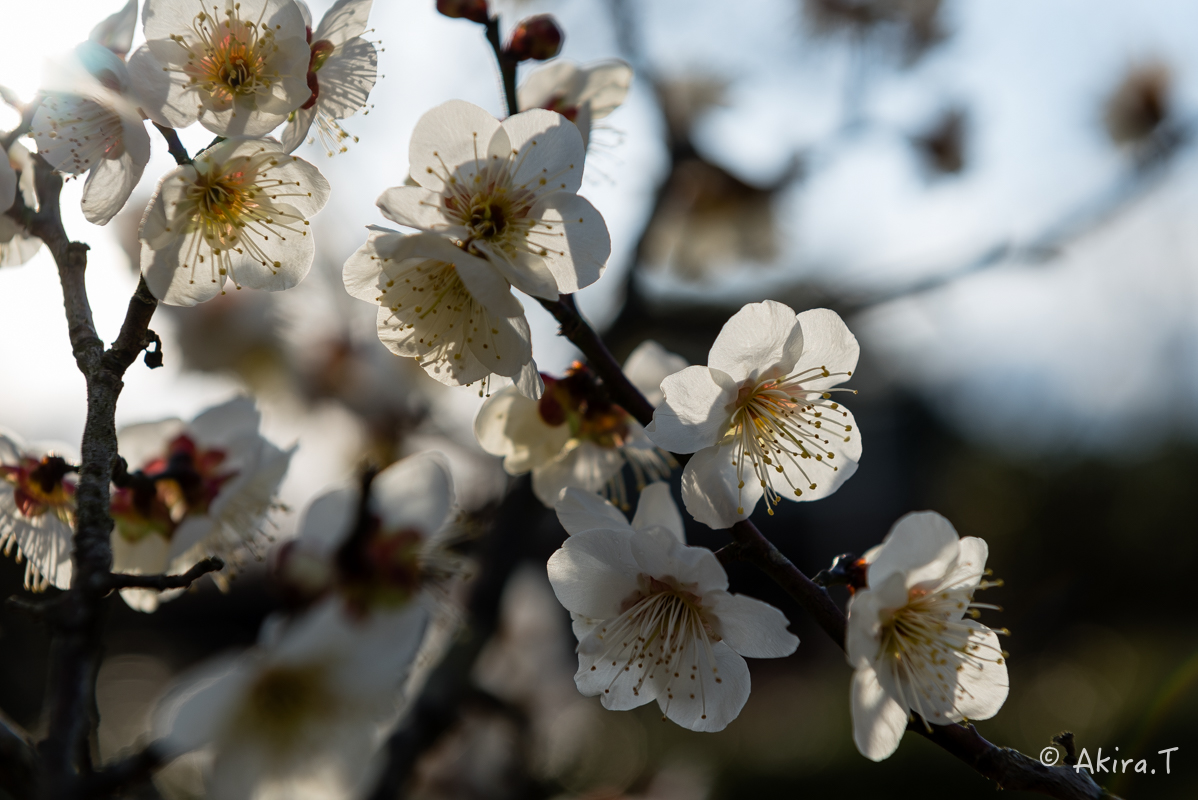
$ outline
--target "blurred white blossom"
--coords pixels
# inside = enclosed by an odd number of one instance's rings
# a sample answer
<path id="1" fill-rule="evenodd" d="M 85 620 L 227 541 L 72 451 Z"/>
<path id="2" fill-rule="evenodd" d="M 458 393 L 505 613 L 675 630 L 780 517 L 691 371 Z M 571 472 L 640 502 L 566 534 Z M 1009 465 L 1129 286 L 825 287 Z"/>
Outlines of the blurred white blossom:
<path id="1" fill-rule="evenodd" d="M 275 495 L 285 475 L 295 448 L 284 452 L 259 434 L 260 415 L 252 399 L 241 397 L 205 411 L 188 424 L 176 419 L 130 426 L 118 432 L 119 451 L 132 473 L 137 472 L 131 485 L 118 487 L 112 497 L 114 571 L 135 574 L 181 573 L 208 556 L 218 556 L 235 566 L 248 555 L 256 556 L 264 535 L 260 529 L 275 503 Z M 182 590 L 162 592 L 126 588 L 121 595 L 132 608 L 154 612 L 160 601 L 176 597 Z M 222 573 L 212 573 L 220 586 L 227 582 Z"/>
<path id="2" fill-rule="evenodd" d="M 26 560 L 25 587 L 40 592 L 52 585 L 60 589 L 69 588 L 72 571 L 72 538 L 75 516 L 75 479 L 66 477 L 75 469 L 58 451 L 27 447 L 13 432 L 0 432 L 0 547 L 7 556 L 16 548 L 16 560 Z"/>
<path id="3" fill-rule="evenodd" d="M 32 156 L 22 144 L 14 142 L 8 152 L 8 158 L 0 157 L 0 204 L 6 211 L 14 205 L 18 188 L 26 208 L 36 210 L 38 206 L 34 183 L 34 166 Z M 29 235 L 18 222 L 6 214 L 0 213 L 0 267 L 22 265 L 34 256 L 43 244 L 39 238 Z"/>
<path id="4" fill-rule="evenodd" d="M 577 126 L 583 138 L 584 148 L 588 145 L 593 123 L 609 115 L 623 103 L 632 81 L 633 71 L 630 65 L 620 60 L 607 60 L 583 66 L 564 59 L 556 59 L 547 65 L 532 72 L 518 88 L 518 103 L 521 110 L 543 108 L 560 113 Z"/>

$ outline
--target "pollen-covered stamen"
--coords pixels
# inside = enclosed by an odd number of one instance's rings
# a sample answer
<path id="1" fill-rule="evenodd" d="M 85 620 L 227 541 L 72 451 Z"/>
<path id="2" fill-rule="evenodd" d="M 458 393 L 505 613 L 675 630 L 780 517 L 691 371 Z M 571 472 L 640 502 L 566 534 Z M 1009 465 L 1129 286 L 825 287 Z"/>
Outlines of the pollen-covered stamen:
<path id="1" fill-rule="evenodd" d="M 500 332 L 485 310 L 462 281 L 453 264 L 434 260 L 417 260 L 411 268 L 385 281 L 383 292 L 375 299 L 392 312 L 391 321 L 401 328 L 414 330 L 419 323 L 422 329 L 416 339 L 420 352 L 418 358 L 421 366 L 447 362 L 455 372 L 461 372 L 466 366 L 468 350 L 482 361 L 491 361 L 493 368 L 503 361 L 497 337 Z"/>
<path id="2" fill-rule="evenodd" d="M 535 148 L 536 140 L 523 153 L 513 150 L 504 159 L 494 154 L 488 158 L 479 152 L 479 144 L 475 133 L 473 174 L 451 171 L 438 154 L 434 152 L 441 165 L 439 172 L 427 167 L 429 173 L 437 174 L 445 184 L 440 209 L 450 221 L 466 229 L 466 235 L 461 244 L 472 254 L 485 255 L 479 248 L 480 243 L 513 259 L 519 251 L 541 256 L 549 255 L 547 247 L 538 242 L 545 237 L 565 237 L 563 221 L 532 217 L 532 210 L 541 195 L 566 187 L 559 178 L 575 166 L 552 175 L 545 169 L 535 178 L 520 184 L 515 184 L 515 176 Z"/>
<path id="3" fill-rule="evenodd" d="M 274 238 L 284 242 L 289 235 L 306 236 L 308 223 L 286 200 L 292 197 L 311 197 L 311 192 L 298 181 L 283 180 L 275 176 L 275 169 L 288 159 L 295 161 L 294 156 L 282 156 L 264 148 L 254 155 L 236 157 L 222 163 L 201 157 L 194 163 L 194 171 L 185 172 L 178 177 L 185 185 L 175 212 L 189 231 L 197 234 L 180 254 L 181 267 L 191 270 L 193 284 L 197 270 L 207 269 L 209 279 L 215 282 L 231 275 L 231 253 L 248 254 L 262 265 L 276 270 L 282 266 L 262 247 Z"/>
<path id="4" fill-rule="evenodd" d="M 0 479 L 13 487 L 13 497 L 18 513 L 29 520 L 47 513 L 69 523 L 74 504 L 75 484 L 63 478 L 75 469 L 59 456 L 46 456 L 40 459 L 25 457 L 16 465 L 0 465 Z"/>
<path id="5" fill-rule="evenodd" d="M 721 683 L 712 648 L 720 638 L 707 618 L 699 597 L 669 578 L 658 579 L 643 574 L 638 578 L 642 590 L 626 602 L 623 613 L 596 631 L 597 638 L 606 645 L 597 658 L 604 666 L 620 667 L 604 691 L 607 695 L 618 682 L 632 681 L 632 695 L 639 695 L 647 681 L 660 681 L 659 698 L 666 710 L 677 692 L 685 692 L 692 697 L 698 695 L 702 706 L 702 718 L 706 718 L 704 683 L 699 675 L 700 665 L 711 665 L 715 683 Z"/>
<path id="6" fill-rule="evenodd" d="M 877 660 L 891 669 L 895 679 L 893 684 L 901 694 L 900 701 L 920 715 L 926 727 L 932 721 L 942 724 L 947 721 L 940 709 L 955 705 L 969 693 L 958 676 L 966 670 L 983 670 L 986 663 L 1003 664 L 1008 654 L 991 644 L 978 628 L 961 621 L 962 613 L 976 619 L 978 609 L 1002 610 L 997 606 L 973 602 L 973 588 L 931 590 L 911 589 L 907 605 L 894 611 L 890 619 L 883 622 Z M 1002 585 L 1001 581 L 981 581 L 976 590 Z M 1006 634 L 1006 628 L 994 632 Z"/>
<path id="7" fill-rule="evenodd" d="M 778 474 L 795 496 L 801 496 L 804 489 L 815 490 L 823 477 L 818 470 L 836 472 L 835 453 L 831 447 L 834 438 L 847 443 L 852 438 L 852 425 L 841 421 L 849 415 L 831 400 L 831 392 L 856 392 L 845 388 L 803 389 L 803 382 L 834 377 L 851 377 L 851 372 L 832 373 L 825 367 L 815 367 L 796 374 L 743 384 L 739 391 L 728 435 L 735 447 L 733 462 L 737 469 L 739 490 L 743 491 L 746 478 L 757 480 L 763 488 L 767 511 L 771 515 L 781 496 L 775 485 Z M 797 474 L 801 479 L 798 486 L 793 477 Z M 746 465 L 751 471 L 751 476 L 746 476 Z"/>
<path id="8" fill-rule="evenodd" d="M 261 20 L 244 20 L 240 18 L 240 3 L 225 9 L 222 20 L 219 6 L 213 4 L 213 15 L 202 11 L 194 17 L 190 30 L 192 36 L 172 35 L 171 39 L 187 50 L 186 63 L 180 71 L 188 80 L 189 84 L 207 93 L 218 106 L 228 106 L 238 98 L 269 92 L 274 83 L 283 77 L 272 66 L 272 58 L 279 50 L 274 31 Z M 262 16 L 267 11 L 263 5 Z"/>

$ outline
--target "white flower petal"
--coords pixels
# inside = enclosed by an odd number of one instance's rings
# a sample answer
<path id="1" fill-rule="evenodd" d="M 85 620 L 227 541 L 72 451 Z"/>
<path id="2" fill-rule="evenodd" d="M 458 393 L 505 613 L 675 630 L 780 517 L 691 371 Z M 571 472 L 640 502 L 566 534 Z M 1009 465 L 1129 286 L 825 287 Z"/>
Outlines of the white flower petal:
<path id="1" fill-rule="evenodd" d="M 474 432 L 480 446 L 488 453 L 505 457 L 504 468 L 510 474 L 522 474 L 557 457 L 570 437 L 569 425 L 549 426 L 540 416 L 536 402 L 522 395 L 516 387 L 506 387 L 492 395 L 483 405 L 474 423 Z"/>
<path id="2" fill-rule="evenodd" d="M 169 543 L 165 538 L 152 532 L 135 542 L 130 541 L 120 534 L 119 529 L 114 529 L 111 539 L 111 544 L 113 555 L 113 571 L 120 573 L 150 575 L 166 573 L 169 562 L 168 555 Z M 160 598 L 160 594 L 168 594 L 146 589 L 122 589 L 119 594 L 130 608 L 147 614 L 156 611 L 162 600 L 171 598 Z M 178 591 L 170 594 L 177 595 Z"/>
<path id="3" fill-rule="evenodd" d="M 313 34 L 313 41 L 327 40 L 337 45 L 359 36 L 365 32 L 373 0 L 337 0 L 324 15 Z"/>
<path id="4" fill-rule="evenodd" d="M 421 186 L 440 193 L 445 187 L 445 179 L 452 176 L 459 180 L 470 180 L 492 153 L 493 141 L 495 154 L 506 157 L 510 151 L 510 144 L 498 120 L 481 108 L 463 101 L 451 100 L 426 112 L 417 123 L 412 135 L 409 152 L 410 174 Z"/>
<path id="5" fill-rule="evenodd" d="M 726 591 L 728 584 L 726 572 L 712 551 L 703 547 L 693 547 L 682 544 L 666 529 L 652 527 L 637 531 L 630 541 L 631 550 L 640 572 L 658 579 L 670 578 L 685 586 L 687 590 L 702 596 L 706 593 Z"/>
<path id="6" fill-rule="evenodd" d="M 937 588 L 943 590 L 965 587 L 972 588 L 977 586 L 983 576 L 988 555 L 988 546 L 985 541 L 975 537 L 961 537 L 957 557 Z"/>
<path id="7" fill-rule="evenodd" d="M 82 207 L 85 218 L 91 223 L 99 225 L 107 224 L 124 206 L 142 174 L 145 164 L 137 164 L 127 149 L 119 158 L 114 159 L 102 158 L 91 168 L 83 190 Z"/>
<path id="8" fill-rule="evenodd" d="M 544 222 L 531 229 L 526 239 L 535 253 L 540 253 L 555 279 L 558 293 L 573 293 L 594 283 L 602 276 L 611 250 L 610 236 L 602 216 L 588 200 L 566 191 L 558 191 L 541 198 L 530 212 L 530 216 Z"/>
<path id="9" fill-rule="evenodd" d="M 243 700 L 245 689 L 253 676 L 251 665 L 244 656 L 225 656 L 208 661 L 181 677 L 176 685 L 159 703 L 154 713 L 154 728 L 159 748 L 169 757 L 202 747 L 217 737 Z"/>
<path id="10" fill-rule="evenodd" d="M 525 397 L 532 400 L 538 400 L 543 396 L 545 385 L 534 361 L 530 361 L 522 366 L 519 372 L 513 379 L 517 390 Z M 527 331 L 527 321 L 524 324 Z M 529 339 L 531 335 L 529 330 Z"/>
<path id="11" fill-rule="evenodd" d="M 705 448 L 697 452 L 687 463 L 682 476 L 682 495 L 685 509 L 698 521 L 715 529 L 726 529 L 750 515 L 763 493 L 763 489 L 750 471 L 746 470 L 744 486 L 738 487 L 740 480 L 734 463 L 735 449 L 731 446 Z"/>
<path id="12" fill-rule="evenodd" d="M 603 447 L 592 442 L 576 440 L 575 445 L 557 458 L 532 468 L 532 482 L 534 494 L 548 507 L 552 507 L 567 488 L 573 487 L 594 492 L 601 491 L 623 466 L 626 461 L 618 448 Z"/>
<path id="13" fill-rule="evenodd" d="M 901 573 L 905 576 L 905 586 L 910 588 L 927 581 L 939 581 L 956 559 L 959 551 L 959 536 L 949 521 L 936 512 L 927 511 L 909 513 L 897 521 L 884 540 L 882 549 L 868 568 L 868 579 L 870 586 L 881 586 L 892 574 Z"/>
<path id="14" fill-rule="evenodd" d="M 575 488 L 567 488 L 554 506 L 560 522 L 569 535 L 574 535 L 584 531 L 598 529 L 624 531 L 631 534 L 633 529 L 624 514 L 611 503 L 594 493 Z"/>
<path id="15" fill-rule="evenodd" d="M 673 453 L 693 453 L 716 444 L 728 429 L 731 418 L 729 407 L 737 398 L 737 386 L 726 373 L 699 366 L 691 366 L 665 378 L 661 383 L 664 399 L 654 412 L 653 421 L 644 429 L 647 436 L 661 448 Z"/>
<path id="16" fill-rule="evenodd" d="M 137 0 L 128 0 L 125 6 L 119 11 L 109 16 L 93 28 L 89 35 L 89 40 L 97 43 L 115 53 L 122 56 L 128 53 L 131 47 L 136 27 L 138 7 Z"/>
<path id="17" fill-rule="evenodd" d="M 600 119 L 607 116 L 623 103 L 633 79 L 633 69 L 629 64 L 621 60 L 610 60 L 592 64 L 582 70 L 582 81 L 577 90 L 579 101 L 588 107 L 592 119 Z"/>
<path id="18" fill-rule="evenodd" d="M 536 191 L 543 185 L 546 192 L 577 192 L 581 185 L 585 156 L 585 150 L 579 130 L 560 114 L 542 109 L 532 109 L 511 116 L 502 123 L 503 129 L 507 134 L 510 150 L 515 152 L 514 161 L 518 165 L 511 181 L 518 186 Z"/>
<path id="19" fill-rule="evenodd" d="M 632 521 L 632 527 L 638 531 L 651 527 L 658 527 L 666 529 L 681 543 L 685 544 L 685 531 L 682 517 L 672 497 L 669 483 L 662 481 L 657 481 L 648 485 L 641 491 L 636 511 Z"/>
<path id="20" fill-rule="evenodd" d="M 645 704 L 654 699 L 659 688 L 658 681 L 652 680 L 639 681 L 640 668 L 635 674 L 627 660 L 628 656 L 604 637 L 604 624 L 600 621 L 587 635 L 580 639 L 578 647 L 579 667 L 575 675 L 575 682 L 579 692 L 585 696 L 599 696 L 604 708 L 610 710 L 629 710 Z"/>
<path id="21" fill-rule="evenodd" d="M 314 499 L 305 511 L 298 525 L 296 538 L 303 543 L 304 548 L 324 556 L 331 556 L 344 541 L 353 525 L 358 503 L 357 493 L 347 487 L 327 492 Z"/>
<path id="22" fill-rule="evenodd" d="M 845 381 L 856 369 L 860 349 L 857 340 L 836 312 L 826 309 L 811 309 L 798 314 L 798 323 L 802 333 L 802 354 L 794 368 L 794 372 L 800 374 L 808 370 L 823 368 L 830 373 L 829 377 L 802 381 L 804 389 L 820 390 L 834 386 Z"/>
<path id="23" fill-rule="evenodd" d="M 743 658 L 722 642 L 713 643 L 711 650 L 715 658 L 714 671 L 704 653 L 697 646 L 695 659 L 698 663 L 697 680 L 682 680 L 672 687 L 672 692 L 658 690 L 657 699 L 664 715 L 676 723 L 691 730 L 703 732 L 714 732 L 722 730 L 738 716 L 750 694 L 751 684 L 747 665 Z"/>
<path id="24" fill-rule="evenodd" d="M 433 535 L 443 527 L 455 502 L 454 490 L 448 462 L 442 453 L 431 451 L 410 456 L 392 464 L 376 476 L 371 488 L 372 506 L 379 515 L 385 528 L 389 530 L 417 529 L 427 537 Z"/>
<path id="25" fill-rule="evenodd" d="M 890 756 L 897 749 L 908 722 L 908 711 L 882 688 L 872 667 L 856 670 L 853 678 L 851 690 L 851 703 L 854 741 L 861 754 L 874 761 L 880 761 Z"/>
<path id="26" fill-rule="evenodd" d="M 974 651 L 978 658 L 967 662 L 957 673 L 958 690 L 954 702 L 954 722 L 961 719 L 980 720 L 995 716 L 1007 698 L 1009 691 L 1009 680 L 1006 662 L 998 636 L 994 631 L 972 620 L 964 620 L 964 624 L 975 631 L 970 637 L 971 645 L 976 645 L 979 649 Z"/>
<path id="27" fill-rule="evenodd" d="M 354 38 L 338 46 L 317 73 L 319 92 L 316 106 L 320 112 L 335 119 L 346 119 L 367 105 L 369 95 L 376 82 L 378 53 L 373 43 L 361 38 Z"/>
<path id="28" fill-rule="evenodd" d="M 638 566 L 632 555 L 630 537 L 626 532 L 615 530 L 590 530 L 570 536 L 550 558 L 547 566 L 548 576 L 558 600 L 568 611 L 596 619 L 611 619 L 621 614 L 621 604 L 638 590 Z"/>
<path id="29" fill-rule="evenodd" d="M 292 153 L 305 142 L 312 124 L 317 114 L 316 106 L 307 109 L 299 108 L 294 113 L 294 117 L 289 118 L 280 137 L 280 142 L 285 153 Z"/>
<path id="30" fill-rule="evenodd" d="M 727 645 L 742 656 L 756 658 L 773 658 L 789 656 L 798 648 L 799 639 L 788 631 L 789 622 L 784 614 L 776 607 L 747 596 L 717 591 L 712 599 L 704 598 L 705 605 L 710 604 L 719 626 L 717 631 Z"/>
<path id="31" fill-rule="evenodd" d="M 726 322 L 709 352 L 708 367 L 723 371 L 737 382 L 766 377 L 780 377 L 791 373 L 803 352 L 804 342 L 803 333 L 794 311 L 784 304 L 768 300 L 763 302 L 747 304 Z"/>
<path id="32" fill-rule="evenodd" d="M 398 224 L 427 231 L 442 231 L 450 226 L 441 207 L 441 195 L 422 187 L 402 186 L 387 189 L 378 199 L 376 204 L 387 218 Z"/>
<path id="33" fill-rule="evenodd" d="M 624 371 L 627 378 L 646 398 L 651 405 L 658 406 L 664 397 L 661 385 L 666 378 L 687 368 L 688 362 L 682 357 L 667 350 L 654 340 L 646 340 L 636 347 L 624 362 Z"/>
<path id="34" fill-rule="evenodd" d="M 881 644 L 880 635 L 882 621 L 890 619 L 892 611 L 903 606 L 908 602 L 907 587 L 902 573 L 891 573 L 884 582 L 872 584 L 870 588 L 860 589 L 851 597 L 848 605 L 845 649 L 849 664 L 856 669 L 862 669 L 874 663 L 879 657 Z"/>

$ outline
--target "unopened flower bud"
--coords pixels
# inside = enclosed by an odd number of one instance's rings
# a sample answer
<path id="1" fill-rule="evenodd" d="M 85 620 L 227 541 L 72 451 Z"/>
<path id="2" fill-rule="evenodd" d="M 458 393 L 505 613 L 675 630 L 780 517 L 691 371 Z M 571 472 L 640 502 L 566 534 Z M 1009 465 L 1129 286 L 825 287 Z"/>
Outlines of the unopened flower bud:
<path id="1" fill-rule="evenodd" d="M 521 21 L 513 31 L 506 48 L 506 54 L 515 61 L 536 60 L 547 60 L 559 54 L 564 40 L 564 33 L 551 14 L 534 15 Z"/>
<path id="2" fill-rule="evenodd" d="M 484 24 L 488 21 L 489 13 L 487 0 L 437 0 L 436 5 L 438 11 L 445 16 L 452 18 L 464 18 L 477 23 Z"/>

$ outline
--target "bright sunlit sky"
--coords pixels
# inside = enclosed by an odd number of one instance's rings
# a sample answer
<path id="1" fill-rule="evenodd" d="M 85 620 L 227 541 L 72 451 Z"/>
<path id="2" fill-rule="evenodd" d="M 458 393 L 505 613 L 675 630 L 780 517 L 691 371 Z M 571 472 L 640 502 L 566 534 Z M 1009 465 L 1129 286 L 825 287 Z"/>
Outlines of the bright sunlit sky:
<path id="1" fill-rule="evenodd" d="M 1157 57 L 1172 67 L 1180 114 L 1198 117 L 1198 5 L 1180 0 L 1130 3 L 1113 0 L 973 0 L 948 6 L 953 37 L 908 72 L 881 71 L 863 97 L 864 116 L 893 129 L 865 131 L 779 205 L 788 241 L 778 265 L 717 280 L 711 291 L 755 292 L 784 273 L 843 287 L 882 287 L 954 267 L 1002 242 L 1023 243 L 1119 179 L 1128 162 L 1106 140 L 1101 129 L 1101 101 L 1129 65 Z M 1185 155 L 1159 187 L 1048 264 L 1003 266 L 938 291 L 876 308 L 853 322 L 873 366 L 932 398 L 964 428 L 1017 450 L 1033 452 L 1071 447 L 1114 450 L 1153 441 L 1172 424 L 1194 428 L 1198 383 L 1197 301 L 1198 160 Z M 661 74 L 714 73 L 730 80 L 729 104 L 708 115 L 696 135 L 704 154 L 750 182 L 769 183 L 797 152 L 826 137 L 841 123 L 848 52 L 842 45 L 803 38 L 797 0 L 739 0 L 730 16 L 726 0 L 634 2 L 644 16 L 643 48 Z M 384 46 L 371 114 L 346 125 L 362 142 L 330 160 L 315 146 L 298 151 L 323 169 L 333 188 L 331 202 L 314 223 L 318 248 L 338 264 L 363 242 L 365 225 L 384 223 L 373 202 L 384 189 L 403 183 L 410 132 L 422 112 L 449 98 L 463 98 L 500 113 L 496 74 L 478 26 L 437 16 L 431 0 L 377 1 L 371 19 Z M 0 272 L 0 423 L 32 439 L 78 440 L 84 420 L 83 385 L 71 359 L 54 264 L 44 249 L 30 264 Z M 595 139 L 583 192 L 601 209 L 613 236 L 609 275 L 580 295 L 584 310 L 600 323 L 614 314 L 613 295 L 664 163 L 658 116 L 640 83 Z M 120 0 L 11 0 L 4 4 L 5 47 L 0 48 L 0 81 L 28 99 L 37 89 L 43 64 L 85 38 L 92 26 L 121 6 Z M 70 235 L 91 245 L 87 283 L 101 336 L 113 339 L 136 281 L 114 230 L 90 226 L 79 212 L 80 181 L 63 191 L 64 220 Z M 227 379 L 182 374 L 169 362 L 166 369 L 132 368 L 118 414 L 118 424 L 176 415 L 187 417 L 237 388 Z M 962 176 L 929 184 L 898 133 L 920 131 L 938 110 L 959 99 L 972 113 L 969 168 Z M 606 4 L 597 0 L 520 3 L 520 13 L 552 10 L 568 32 L 563 56 L 583 62 L 618 55 Z M 540 368 L 558 371 L 574 356 L 546 314 L 528 301 Z M 141 208 L 159 176 L 174 167 L 160 139 L 154 139 L 154 154 L 130 205 Z M 212 137 L 195 125 L 181 136 L 192 152 Z M 465 389 L 454 398 L 467 425 L 474 394 Z M 328 442 L 305 444 L 311 460 L 337 449 Z M 267 417 L 278 439 L 299 435 Z M 4 109 L 0 127 L 11 127 L 16 116 Z M 317 18 L 329 3 L 311 2 Z"/>

